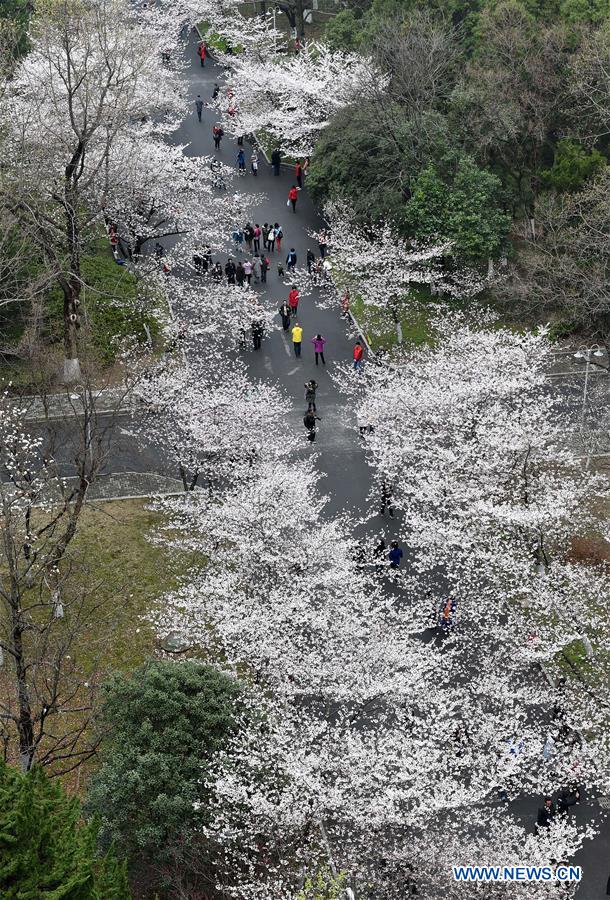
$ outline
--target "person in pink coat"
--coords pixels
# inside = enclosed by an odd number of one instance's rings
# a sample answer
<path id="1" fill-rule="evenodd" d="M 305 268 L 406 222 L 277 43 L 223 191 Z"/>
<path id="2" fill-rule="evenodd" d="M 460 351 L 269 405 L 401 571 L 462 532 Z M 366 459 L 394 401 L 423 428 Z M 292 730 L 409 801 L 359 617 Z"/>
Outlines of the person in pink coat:
<path id="1" fill-rule="evenodd" d="M 319 357 L 325 366 L 324 347 L 327 341 L 320 333 L 310 340 L 314 347 L 315 357 L 315 363 L 317 367 L 319 365 Z"/>

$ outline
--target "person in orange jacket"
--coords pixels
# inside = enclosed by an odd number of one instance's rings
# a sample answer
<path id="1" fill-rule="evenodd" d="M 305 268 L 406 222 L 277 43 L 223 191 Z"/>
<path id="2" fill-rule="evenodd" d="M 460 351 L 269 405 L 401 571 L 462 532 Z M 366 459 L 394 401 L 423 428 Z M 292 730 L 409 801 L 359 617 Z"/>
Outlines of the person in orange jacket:
<path id="1" fill-rule="evenodd" d="M 200 58 L 201 67 L 205 67 L 205 60 L 207 52 L 207 47 L 205 41 L 201 41 L 198 48 L 198 54 Z"/>
<path id="2" fill-rule="evenodd" d="M 288 193 L 288 198 L 289 202 L 292 206 L 293 212 L 296 213 L 296 205 L 298 197 L 298 192 L 297 188 L 294 184 L 290 189 Z"/>

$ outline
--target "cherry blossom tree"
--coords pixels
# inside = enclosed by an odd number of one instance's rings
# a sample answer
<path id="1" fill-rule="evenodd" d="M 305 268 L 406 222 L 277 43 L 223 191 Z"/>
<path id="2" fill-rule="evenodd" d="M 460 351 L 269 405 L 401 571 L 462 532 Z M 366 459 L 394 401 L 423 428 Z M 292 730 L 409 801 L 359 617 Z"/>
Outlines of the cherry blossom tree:
<path id="1" fill-rule="evenodd" d="M 117 140 L 126 132 L 175 129 L 185 109 L 175 76 L 160 66 L 155 33 L 136 21 L 129 5 L 119 0 L 104 4 L 80 5 L 67 2 L 41 10 L 33 23 L 31 37 L 32 49 L 21 63 L 7 89 L 0 117 L 5 136 L 2 201 L 19 227 L 28 233 L 63 292 L 65 363 L 64 374 L 67 381 L 79 378 L 78 333 L 82 284 L 81 259 L 99 238 L 108 199 L 116 182 L 110 182 L 110 154 Z"/>
<path id="2" fill-rule="evenodd" d="M 306 156 L 312 152 L 317 136 L 339 110 L 372 94 L 373 84 L 383 80 L 370 60 L 364 57 L 331 50 L 323 44 L 309 43 L 296 55 L 280 57 L 267 54 L 261 58 L 253 53 L 241 53 L 232 60 L 228 82 L 232 94 L 230 103 L 232 114 L 225 117 L 226 129 L 233 134 L 255 133 L 263 129 L 271 134 L 280 150 L 291 155 Z"/>
<path id="3" fill-rule="evenodd" d="M 402 343 L 402 330 L 400 318 L 401 307 L 409 302 L 409 292 L 413 287 L 429 286 L 434 293 L 441 291 L 451 297 L 471 297 L 482 289 L 484 282 L 476 272 L 470 270 L 450 271 L 443 267 L 444 257 L 451 247 L 448 243 L 429 246 L 418 246 L 400 237 L 389 223 L 380 223 L 367 230 L 354 224 L 355 218 L 346 204 L 330 204 L 325 211 L 328 227 L 325 237 L 332 255 L 332 263 L 329 272 L 338 290 L 349 289 L 352 294 L 360 297 L 364 303 L 388 312 L 396 328 L 398 343 Z M 313 238 L 319 239 L 320 233 L 312 233 Z"/>

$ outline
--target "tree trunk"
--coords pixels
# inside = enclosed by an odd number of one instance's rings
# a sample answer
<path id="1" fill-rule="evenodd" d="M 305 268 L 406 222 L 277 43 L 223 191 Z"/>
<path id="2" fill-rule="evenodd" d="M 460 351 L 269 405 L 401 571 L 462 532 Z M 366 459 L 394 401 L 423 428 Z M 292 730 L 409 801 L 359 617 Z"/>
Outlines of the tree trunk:
<path id="1" fill-rule="evenodd" d="M 397 337 L 397 342 L 400 346 L 403 341 L 403 334 L 400 319 L 398 314 L 397 303 L 394 299 L 390 304 L 390 309 L 393 320 L 395 324 Z"/>
<path id="2" fill-rule="evenodd" d="M 23 630 L 19 618 L 18 610 L 20 603 L 17 599 L 12 608 L 13 624 L 12 640 L 18 696 L 18 703 L 19 709 L 17 725 L 18 729 L 21 768 L 24 772 L 30 770 L 34 757 L 34 728 L 27 681 L 26 666 L 23 648 Z"/>
<path id="3" fill-rule="evenodd" d="M 64 369 L 64 382 L 68 383 L 80 380 L 80 368 L 77 345 L 77 331 L 80 325 L 80 299 L 82 288 L 80 261 L 81 254 L 78 215 L 79 200 L 78 181 L 84 165 L 84 146 L 80 141 L 65 171 L 64 200 L 63 204 L 66 218 L 66 235 L 68 255 L 70 262 L 70 275 L 61 281 L 64 298 L 63 310 L 64 320 L 64 348 L 65 352 Z"/>

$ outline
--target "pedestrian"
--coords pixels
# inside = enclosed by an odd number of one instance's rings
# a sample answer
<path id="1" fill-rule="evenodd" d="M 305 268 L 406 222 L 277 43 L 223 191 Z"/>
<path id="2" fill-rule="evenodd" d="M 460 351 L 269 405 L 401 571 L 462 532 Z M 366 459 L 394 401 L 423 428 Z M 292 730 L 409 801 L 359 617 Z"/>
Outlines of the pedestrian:
<path id="1" fill-rule="evenodd" d="M 254 349 L 257 350 L 261 348 L 262 339 L 263 335 L 263 323 L 259 320 L 254 320 L 251 327 Z"/>
<path id="2" fill-rule="evenodd" d="M 281 156 L 279 148 L 275 148 L 272 152 L 271 157 L 271 163 L 273 167 L 274 175 L 279 177 L 280 173 Z"/>
<path id="3" fill-rule="evenodd" d="M 291 309 L 292 314 L 296 316 L 300 297 L 299 296 L 299 292 L 296 286 L 293 284 L 288 296 L 288 302 Z"/>
<path id="4" fill-rule="evenodd" d="M 236 252 L 241 253 L 242 251 L 243 240 L 244 238 L 243 231 L 235 224 L 233 228 L 232 235 L 232 240 L 235 246 Z"/>
<path id="5" fill-rule="evenodd" d="M 263 225 L 261 230 L 263 245 L 265 249 L 268 249 L 268 238 L 269 226 L 266 221 Z"/>
<path id="6" fill-rule="evenodd" d="M 373 551 L 373 556 L 375 561 L 378 565 L 382 564 L 385 559 L 387 550 L 387 546 L 385 541 L 383 537 L 380 537 L 380 539 Z"/>
<path id="7" fill-rule="evenodd" d="M 286 259 L 287 269 L 289 271 L 293 271 L 296 266 L 297 262 L 297 255 L 296 251 L 294 247 L 292 247 L 289 252 Z"/>
<path id="8" fill-rule="evenodd" d="M 212 97 L 213 101 L 214 100 L 218 97 L 219 91 L 219 86 L 216 82 L 214 85 Z"/>
<path id="9" fill-rule="evenodd" d="M 399 568 L 403 556 L 403 552 L 396 540 L 392 541 L 390 546 L 390 550 L 388 554 L 388 558 L 390 563 L 390 568 L 395 570 Z"/>
<path id="10" fill-rule="evenodd" d="M 297 321 L 291 331 L 295 357 L 300 358 L 301 354 L 301 350 L 302 336 L 303 330 Z"/>
<path id="11" fill-rule="evenodd" d="M 238 287 L 243 287 L 246 275 L 244 266 L 240 260 L 236 267 L 235 276 L 236 282 Z"/>
<path id="12" fill-rule="evenodd" d="M 312 270 L 312 266 L 315 261 L 315 254 L 308 247 L 306 255 L 306 260 L 308 272 L 311 276 Z"/>
<path id="13" fill-rule="evenodd" d="M 251 266 L 252 264 L 252 276 L 256 285 L 260 282 L 260 277 L 261 273 L 260 264 L 261 260 L 257 253 L 252 258 Z"/>
<path id="14" fill-rule="evenodd" d="M 256 151 L 257 150 L 253 150 L 251 157 L 251 170 L 253 175 L 257 177 L 258 171 L 258 155 Z"/>
<path id="15" fill-rule="evenodd" d="M 322 259 L 326 258 L 327 246 L 327 235 L 325 231 L 320 231 L 318 239 L 318 243 Z"/>
<path id="16" fill-rule="evenodd" d="M 281 317 L 282 321 L 283 330 L 287 332 L 290 326 L 291 310 L 289 304 L 285 300 L 279 309 L 279 313 Z"/>
<path id="17" fill-rule="evenodd" d="M 295 168 L 295 176 L 298 187 L 301 188 L 303 187 L 303 180 L 302 182 L 303 174 L 302 166 L 300 162 L 301 161 L 297 161 Z"/>
<path id="18" fill-rule="evenodd" d="M 260 225 L 257 223 L 255 223 L 253 231 L 253 245 L 254 251 L 260 253 L 261 247 L 261 234 L 262 234 Z"/>
<path id="19" fill-rule="evenodd" d="M 227 278 L 228 285 L 235 285 L 236 281 L 236 269 L 235 264 L 230 257 L 225 265 L 225 274 Z"/>
<path id="20" fill-rule="evenodd" d="M 317 358 L 320 358 L 323 365 L 325 365 L 324 350 L 325 345 L 327 341 L 322 335 L 318 333 L 311 341 L 314 347 L 315 357 L 315 363 L 317 367 L 319 363 Z"/>
<path id="21" fill-rule="evenodd" d="M 303 423 L 308 432 L 308 439 L 311 443 L 315 441 L 316 433 L 316 421 L 321 421 L 321 418 L 316 416 L 313 411 L 308 411 L 305 415 L 303 419 Z"/>
<path id="22" fill-rule="evenodd" d="M 196 109 L 199 123 L 202 121 L 202 112 L 204 104 L 202 99 L 200 95 L 197 95 L 195 102 Z"/>
<path id="23" fill-rule="evenodd" d="M 198 54 L 200 58 L 201 67 L 205 67 L 205 60 L 207 52 L 207 47 L 205 41 L 201 41 L 198 47 Z"/>
<path id="24" fill-rule="evenodd" d="M 316 393 L 318 386 L 317 382 L 313 379 L 304 384 L 305 390 L 305 399 L 308 404 L 308 412 L 316 412 Z"/>
<path id="25" fill-rule="evenodd" d="M 537 820 L 536 824 L 540 827 L 549 827 L 554 819 L 556 812 L 556 808 L 551 797 L 545 797 L 543 807 L 538 809 Z"/>
<path id="26" fill-rule="evenodd" d="M 285 273 L 284 269 L 284 265 L 282 261 L 278 261 L 277 267 L 278 273 L 278 277 L 283 278 Z"/>
<path id="27" fill-rule="evenodd" d="M 384 516 L 387 508 L 390 518 L 394 518 L 394 510 L 391 491 L 386 481 L 384 479 L 381 486 L 381 508 L 380 512 Z M 361 426 L 360 432 L 362 436 L 364 436 L 363 429 Z M 366 431 L 367 424 L 367 420 L 365 420 L 364 429 Z"/>
<path id="28" fill-rule="evenodd" d="M 245 279 L 250 287 L 252 280 L 252 275 L 253 269 L 251 260 L 245 260 L 243 264 L 244 274 L 245 272 Z"/>
<path id="29" fill-rule="evenodd" d="M 344 319 L 348 317 L 351 301 L 349 290 L 346 290 L 341 300 L 341 306 L 342 312 L 341 314 Z"/>
<path id="30" fill-rule="evenodd" d="M 270 266 L 270 262 L 267 256 L 262 255 L 260 263 L 261 283 L 267 283 L 267 273 Z"/>
<path id="31" fill-rule="evenodd" d="M 214 265 L 212 269 L 211 274 L 213 279 L 218 285 L 222 280 L 222 268 L 221 264 L 218 260 Z"/>
<path id="32" fill-rule="evenodd" d="M 198 250 L 193 255 L 193 263 L 195 270 L 197 274 L 202 275 L 207 274 L 208 268 L 208 262 L 207 257 L 203 256 Z"/>
<path id="33" fill-rule="evenodd" d="M 580 794 L 579 790 L 571 792 L 564 788 L 557 800 L 557 811 L 561 813 L 567 813 L 570 807 L 576 805 L 580 799 Z"/>
<path id="34" fill-rule="evenodd" d="M 281 225 L 275 221 L 274 225 L 275 243 L 278 253 L 281 252 L 281 243 L 283 236 L 283 231 Z"/>
<path id="35" fill-rule="evenodd" d="M 296 205 L 298 197 L 298 191 L 296 186 L 293 184 L 288 193 L 288 199 L 287 204 L 288 206 L 292 205 L 293 213 L 296 213 Z"/>
<path id="36" fill-rule="evenodd" d="M 243 229 L 244 238 L 250 252 L 252 252 L 253 247 L 254 231 L 251 224 L 247 222 Z"/>
<path id="37" fill-rule="evenodd" d="M 245 156 L 243 148 L 240 148 L 237 157 L 238 174 L 241 176 L 245 176 L 246 172 L 245 171 Z"/>
<path id="38" fill-rule="evenodd" d="M 361 342 L 358 340 L 355 345 L 353 351 L 353 368 L 357 371 L 361 370 L 363 355 L 363 348 Z"/>
<path id="39" fill-rule="evenodd" d="M 165 250 L 158 240 L 155 244 L 154 250 L 155 258 L 160 261 L 165 255 Z"/>
<path id="40" fill-rule="evenodd" d="M 220 145 L 224 132 L 220 124 L 216 123 L 213 127 L 212 132 L 214 141 L 215 149 L 218 150 L 220 149 Z"/>
<path id="41" fill-rule="evenodd" d="M 266 240 L 267 247 L 270 253 L 273 253 L 275 248 L 275 230 L 272 224 L 268 229 L 267 234 L 267 242 Z"/>

